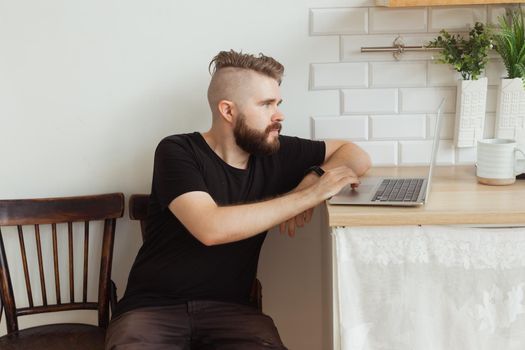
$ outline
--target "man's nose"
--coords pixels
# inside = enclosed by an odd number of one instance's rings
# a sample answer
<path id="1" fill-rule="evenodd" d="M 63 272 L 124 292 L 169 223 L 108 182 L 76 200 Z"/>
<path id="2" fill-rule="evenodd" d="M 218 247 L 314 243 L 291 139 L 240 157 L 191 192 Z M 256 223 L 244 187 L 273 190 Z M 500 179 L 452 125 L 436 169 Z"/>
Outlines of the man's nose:
<path id="1" fill-rule="evenodd" d="M 275 122 L 280 122 L 284 120 L 285 118 L 284 114 L 278 109 L 272 116 L 272 121 Z"/>

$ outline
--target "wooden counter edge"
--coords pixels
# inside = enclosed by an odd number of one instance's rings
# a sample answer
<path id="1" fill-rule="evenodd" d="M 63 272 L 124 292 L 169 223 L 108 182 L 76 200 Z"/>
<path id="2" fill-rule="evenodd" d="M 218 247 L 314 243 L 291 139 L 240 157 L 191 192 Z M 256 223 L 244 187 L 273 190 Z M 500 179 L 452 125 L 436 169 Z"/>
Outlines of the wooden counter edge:
<path id="1" fill-rule="evenodd" d="M 398 212 L 389 214 L 383 212 L 379 213 L 369 213 L 345 215 L 328 214 L 328 205 L 325 205 L 329 227 L 344 226 L 391 226 L 414 225 L 462 225 L 466 224 L 479 225 L 525 225 L 525 218 L 524 214 L 520 212 L 512 213 L 488 212 L 480 213 L 458 212 L 434 213 L 419 213 L 415 216 L 413 213 L 399 214 Z"/>

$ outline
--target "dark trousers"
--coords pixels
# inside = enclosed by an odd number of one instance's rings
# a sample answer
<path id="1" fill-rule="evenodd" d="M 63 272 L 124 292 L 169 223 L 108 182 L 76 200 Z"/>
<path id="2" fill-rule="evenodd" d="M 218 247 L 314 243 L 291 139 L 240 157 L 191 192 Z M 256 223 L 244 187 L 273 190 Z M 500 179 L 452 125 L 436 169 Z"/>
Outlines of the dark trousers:
<path id="1" fill-rule="evenodd" d="M 136 350 L 140 349 L 163 350 L 209 350 L 213 349 L 228 350 L 286 349 L 282 343 L 273 321 L 269 316 L 263 314 L 254 307 L 230 303 L 210 301 L 191 301 L 180 305 L 142 308 L 130 311 L 118 316 L 111 321 L 106 336 L 106 350 Z"/>

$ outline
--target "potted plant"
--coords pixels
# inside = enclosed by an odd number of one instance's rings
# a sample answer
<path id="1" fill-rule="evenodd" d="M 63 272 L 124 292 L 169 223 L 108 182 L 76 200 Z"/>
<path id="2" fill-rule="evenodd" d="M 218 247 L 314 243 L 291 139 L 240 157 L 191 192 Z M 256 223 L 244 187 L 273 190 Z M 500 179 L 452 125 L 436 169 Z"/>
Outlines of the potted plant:
<path id="1" fill-rule="evenodd" d="M 462 78 L 458 81 L 457 88 L 456 113 L 454 142 L 457 147 L 474 147 L 478 139 L 482 139 L 486 107 L 487 77 L 479 78 L 485 68 L 488 61 L 488 52 L 492 45 L 490 36 L 487 29 L 482 23 L 476 22 L 474 27 L 469 33 L 467 39 L 458 34 L 451 34 L 444 30 L 440 30 L 440 35 L 429 43 L 427 47 L 442 49 L 437 60 L 440 63 L 450 64 L 454 70 L 460 73 Z"/>
<path id="2" fill-rule="evenodd" d="M 523 14 L 521 8 L 509 12 L 507 16 L 502 16 L 498 18 L 498 25 L 492 35 L 496 50 L 501 57 L 507 72 L 507 76 L 501 79 L 498 89 L 495 133 L 495 137 L 502 138 L 515 139 L 520 146 L 525 146 L 525 94 L 523 77 L 525 76 L 525 30 Z"/>

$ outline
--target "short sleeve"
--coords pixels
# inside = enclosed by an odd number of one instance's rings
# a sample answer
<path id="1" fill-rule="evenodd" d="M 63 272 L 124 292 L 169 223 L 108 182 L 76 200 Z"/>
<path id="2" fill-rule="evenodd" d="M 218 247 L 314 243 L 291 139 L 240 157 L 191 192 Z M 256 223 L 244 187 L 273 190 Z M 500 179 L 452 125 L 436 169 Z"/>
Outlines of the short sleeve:
<path id="1" fill-rule="evenodd" d="M 283 168 L 284 190 L 285 192 L 289 191 L 296 187 L 303 178 L 308 168 L 315 165 L 320 165 L 324 162 L 326 149 L 325 142 L 323 141 L 316 141 L 295 137 L 281 136 L 280 140 L 281 144 L 279 154 L 282 170 Z"/>
<path id="2" fill-rule="evenodd" d="M 201 191 L 208 192 L 200 167 L 188 144 L 185 144 L 185 140 L 181 138 L 172 138 L 163 139 L 156 148 L 154 162 L 153 185 L 153 192 L 160 204 L 163 208 L 168 207 L 172 200 L 185 193 L 195 191 Z"/>

